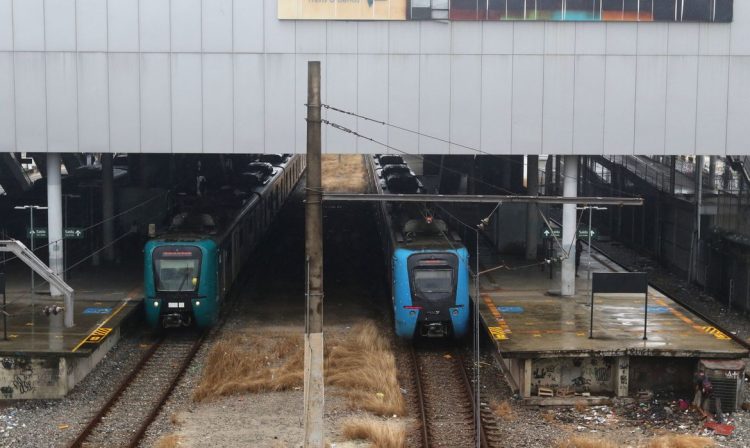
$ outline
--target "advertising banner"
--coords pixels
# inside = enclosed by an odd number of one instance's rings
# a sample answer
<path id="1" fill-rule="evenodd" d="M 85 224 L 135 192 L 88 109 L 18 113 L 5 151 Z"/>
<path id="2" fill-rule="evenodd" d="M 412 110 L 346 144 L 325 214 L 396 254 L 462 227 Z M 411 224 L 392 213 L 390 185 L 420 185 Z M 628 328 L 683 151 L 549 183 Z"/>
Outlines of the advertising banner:
<path id="1" fill-rule="evenodd" d="M 514 21 L 588 21 L 645 22 L 731 22 L 733 14 L 733 0 L 278 0 L 278 19 L 317 20 L 421 20 Z"/>

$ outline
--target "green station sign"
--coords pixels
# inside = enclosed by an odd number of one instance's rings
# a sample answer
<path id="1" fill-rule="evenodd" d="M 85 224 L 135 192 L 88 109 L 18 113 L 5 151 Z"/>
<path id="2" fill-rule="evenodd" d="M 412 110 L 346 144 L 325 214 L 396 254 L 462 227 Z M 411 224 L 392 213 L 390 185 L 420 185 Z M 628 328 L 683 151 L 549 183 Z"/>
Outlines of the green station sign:
<path id="1" fill-rule="evenodd" d="M 83 239 L 85 235 L 84 229 L 80 228 L 65 228 L 64 231 L 64 239 Z M 41 227 L 39 228 L 35 228 L 32 230 L 27 227 L 27 234 L 29 238 L 33 237 L 35 239 L 48 239 L 48 229 Z"/>
<path id="2" fill-rule="evenodd" d="M 545 227 L 542 232 L 542 237 L 545 238 L 558 238 L 558 239 L 562 237 L 562 230 L 559 228 L 550 229 Z M 589 229 L 579 229 L 577 233 L 577 237 L 581 239 L 589 239 Z M 590 234 L 592 240 L 598 236 L 598 231 L 592 228 Z"/>

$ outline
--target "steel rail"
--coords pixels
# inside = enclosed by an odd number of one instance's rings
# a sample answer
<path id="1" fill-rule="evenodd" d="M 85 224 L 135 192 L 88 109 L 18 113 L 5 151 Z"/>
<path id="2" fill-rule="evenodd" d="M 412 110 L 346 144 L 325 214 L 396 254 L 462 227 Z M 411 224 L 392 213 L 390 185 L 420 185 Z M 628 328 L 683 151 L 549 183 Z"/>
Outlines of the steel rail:
<path id="1" fill-rule="evenodd" d="M 74 441 L 69 444 L 67 448 L 81 448 L 85 445 L 87 440 L 101 423 L 103 418 L 111 411 L 127 389 L 131 386 L 158 349 L 164 345 L 167 336 L 162 335 L 147 351 L 128 375 L 121 383 L 116 391 L 100 409 L 79 434 Z M 175 374 L 170 379 L 168 384 L 154 404 L 144 420 L 139 423 L 138 428 L 123 446 L 130 448 L 137 448 L 150 425 L 156 417 L 187 369 L 204 340 L 207 333 L 205 331 L 194 340 L 191 347 L 185 356 Z"/>
<path id="2" fill-rule="evenodd" d="M 163 335 L 154 342 L 127 376 L 123 379 L 118 388 L 110 397 L 74 440 L 68 446 L 68 448 L 80 448 L 87 438 L 99 424 L 103 418 L 110 410 L 141 371 L 147 362 L 151 359 L 153 355 L 163 342 L 165 338 Z"/>
<path id="3" fill-rule="evenodd" d="M 417 354 L 412 344 L 410 347 L 410 352 L 414 368 L 416 391 L 417 389 L 417 399 L 421 418 L 422 436 L 422 444 L 423 448 L 430 448 L 429 431 L 428 432 L 427 417 L 424 402 L 424 396 L 421 381 L 421 376 Z"/>
<path id="4" fill-rule="evenodd" d="M 194 342 L 191 348 L 181 364 L 176 375 L 167 388 L 163 392 L 156 404 L 151 410 L 144 421 L 140 426 L 138 430 L 130 440 L 127 448 L 137 448 L 139 443 L 165 403 L 189 366 L 203 342 L 208 332 L 204 331 Z"/>
<path id="5" fill-rule="evenodd" d="M 460 371 L 460 374 L 463 379 L 466 391 L 472 403 L 472 408 L 474 412 L 479 414 L 479 418 L 480 432 L 479 430 L 480 438 L 480 448 L 489 448 L 488 440 L 486 434 L 480 407 L 482 403 L 477 403 L 475 399 L 473 387 L 470 380 L 467 372 L 467 368 L 464 356 L 459 351 L 455 350 L 453 356 L 457 359 L 459 366 L 457 367 Z M 475 421 L 477 416 L 475 414 Z"/>

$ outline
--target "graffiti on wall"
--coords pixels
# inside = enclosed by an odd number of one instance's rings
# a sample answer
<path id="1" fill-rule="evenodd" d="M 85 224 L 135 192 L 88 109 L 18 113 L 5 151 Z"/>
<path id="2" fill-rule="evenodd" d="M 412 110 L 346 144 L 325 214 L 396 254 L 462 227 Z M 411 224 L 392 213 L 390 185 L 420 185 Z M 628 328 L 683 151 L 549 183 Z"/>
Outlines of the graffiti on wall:
<path id="1" fill-rule="evenodd" d="M 608 393 L 615 392 L 618 369 L 616 358 L 568 358 L 546 359 L 536 359 L 532 361 L 531 381 L 532 391 L 536 391 L 539 386 L 555 389 L 563 387 L 571 388 L 577 392 Z"/>
<path id="2" fill-rule="evenodd" d="M 0 365 L 3 371 L 0 379 L 4 384 L 0 388 L 0 394 L 6 399 L 19 397 L 34 391 L 35 387 L 33 382 L 34 374 L 34 370 L 30 359 L 23 357 L 5 357 L 0 360 Z"/>

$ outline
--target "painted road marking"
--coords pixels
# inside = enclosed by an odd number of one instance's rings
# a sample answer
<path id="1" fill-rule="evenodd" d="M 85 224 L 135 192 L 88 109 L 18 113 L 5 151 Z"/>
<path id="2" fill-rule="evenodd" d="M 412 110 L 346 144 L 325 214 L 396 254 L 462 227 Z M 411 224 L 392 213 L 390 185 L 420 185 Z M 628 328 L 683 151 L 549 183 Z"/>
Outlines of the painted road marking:
<path id="1" fill-rule="evenodd" d="M 524 312 L 524 308 L 520 306 L 498 306 L 497 309 L 502 313 L 522 313 Z"/>
<path id="2" fill-rule="evenodd" d="M 132 297 L 137 295 L 137 293 L 140 289 L 140 287 L 136 287 L 131 291 L 120 306 L 102 322 L 90 333 L 77 344 L 70 352 L 76 352 L 82 345 L 86 343 L 89 336 L 93 335 L 97 330 L 101 328 L 115 316 L 128 304 Z"/>
<path id="3" fill-rule="evenodd" d="M 512 333 L 510 328 L 495 305 L 491 298 L 487 295 L 483 293 L 482 297 L 490 312 L 497 322 L 499 326 L 488 327 L 491 334 L 497 340 L 505 340 L 509 339 L 508 335 Z"/>
<path id="4" fill-rule="evenodd" d="M 84 308 L 83 314 L 109 314 L 112 312 L 112 308 L 108 307 L 90 307 L 85 309 Z"/>
<path id="5" fill-rule="evenodd" d="M 112 332 L 112 328 L 108 327 L 100 327 L 95 330 L 86 338 L 85 343 L 100 343 L 106 336 Z"/>
<path id="6" fill-rule="evenodd" d="M 493 338 L 497 340 L 507 340 L 508 338 L 502 328 L 493 326 L 494 327 L 488 327 L 488 329 Z"/>
<path id="7" fill-rule="evenodd" d="M 704 332 L 712 335 L 716 338 L 722 340 L 728 340 L 731 338 L 730 337 L 714 327 L 710 326 L 705 326 L 703 327 L 702 327 Z"/>
<path id="8" fill-rule="evenodd" d="M 730 337 L 714 327 L 708 326 L 701 326 L 681 312 L 668 305 L 662 298 L 656 297 L 655 301 L 666 308 L 675 316 L 701 333 L 709 334 L 720 340 L 730 340 Z"/>

